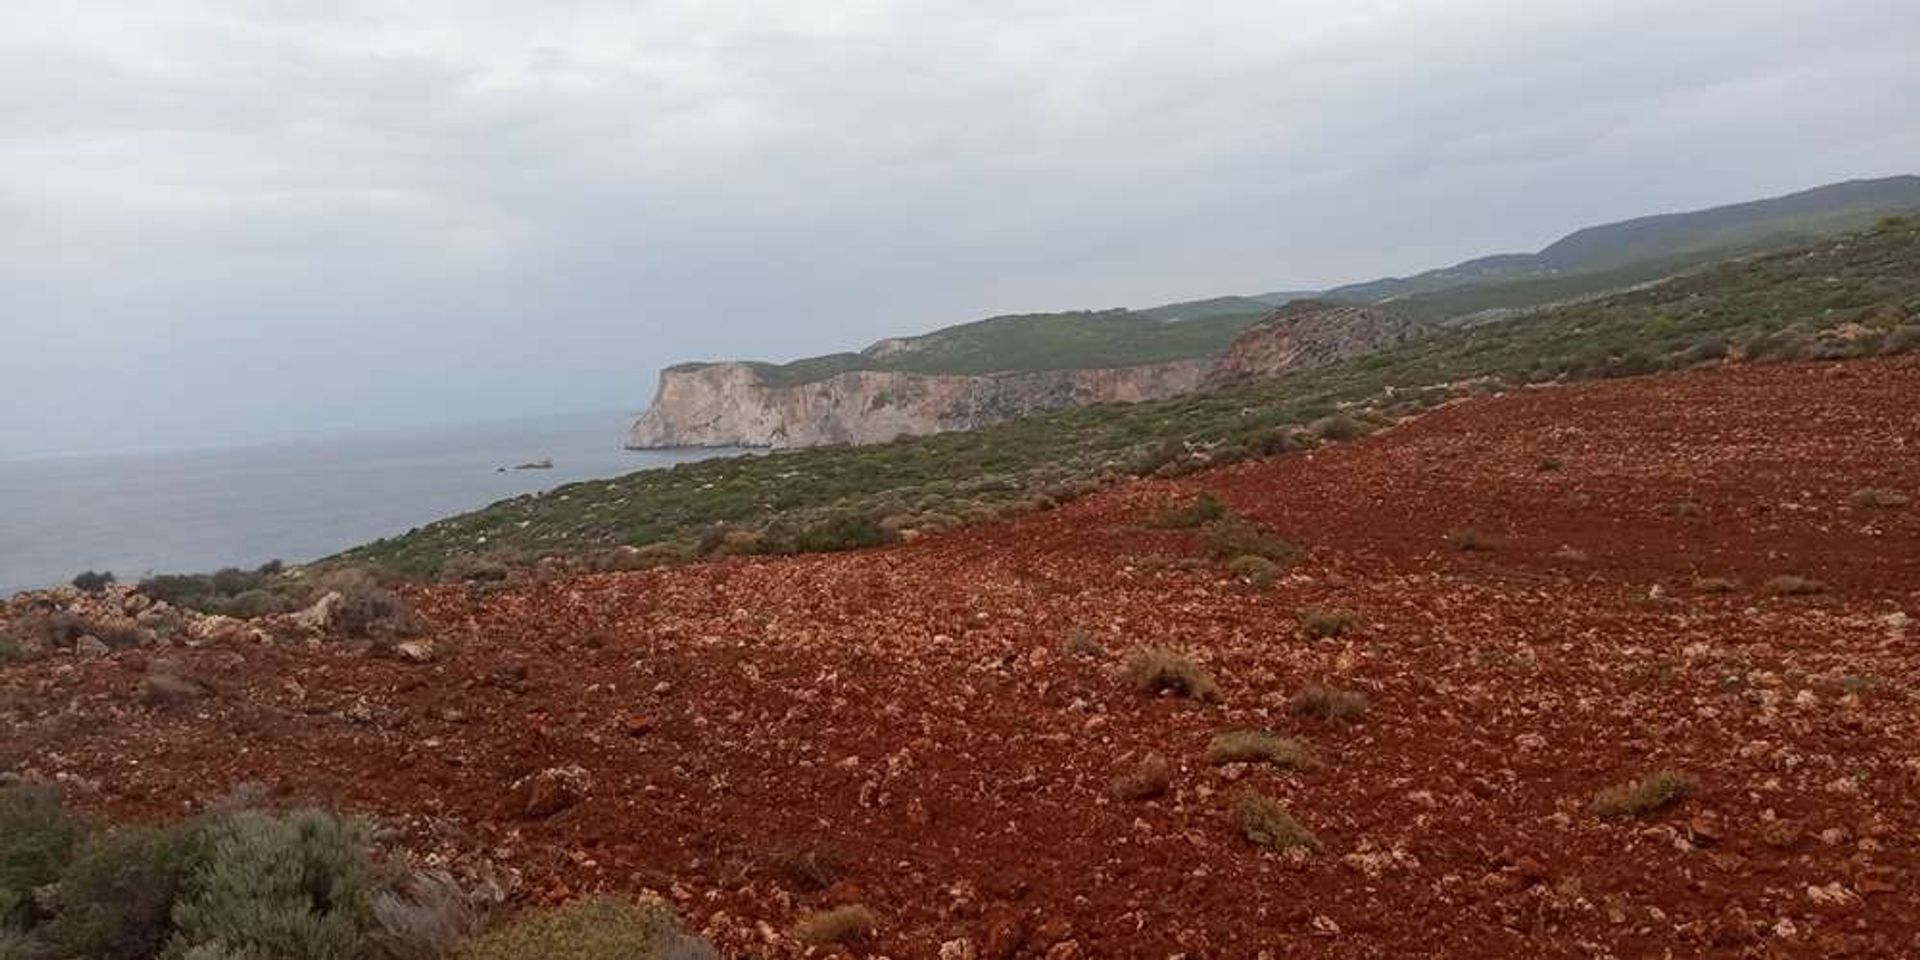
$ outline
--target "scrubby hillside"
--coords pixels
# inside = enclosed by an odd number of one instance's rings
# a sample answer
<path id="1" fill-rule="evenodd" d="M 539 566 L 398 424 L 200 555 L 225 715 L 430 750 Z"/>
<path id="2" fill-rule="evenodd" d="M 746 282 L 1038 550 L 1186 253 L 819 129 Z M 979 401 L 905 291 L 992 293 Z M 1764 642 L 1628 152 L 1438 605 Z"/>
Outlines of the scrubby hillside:
<path id="1" fill-rule="evenodd" d="M 432 655 L 411 660 L 363 643 L 217 640 L 167 653 L 205 692 L 187 704 L 141 704 L 144 648 L 0 665 L 0 769 L 64 784 L 77 807 L 145 820 L 167 818 L 249 781 L 285 802 L 312 799 L 382 818 L 422 862 L 454 864 L 525 905 L 655 890 L 725 956 L 1070 957 L 1901 957 L 1920 951 L 1919 701 L 1912 621 L 1920 575 L 1920 357 L 1743 365 L 1476 396 L 1352 442 L 1173 478 L 1130 482 L 1052 510 L 869 551 L 781 558 L 736 558 L 650 571 L 413 588 Z M 1669 296 L 1555 324 L 1614 325 L 1653 350 L 1692 343 L 1646 325 L 1706 322 Z M 1533 370 L 1545 329 L 1472 339 L 1493 369 Z M 1231 420 L 1218 400 L 1161 412 L 1226 437 Z M 690 472 L 851 464 L 823 451 Z M 1393 362 L 1466 364 L 1477 353 L 1428 343 Z M 1756 266 L 1761 274 L 1838 265 L 1826 249 Z M 1366 386 L 1355 368 L 1316 389 Z"/>
<path id="2" fill-rule="evenodd" d="M 1840 357 L 1913 349 L 1920 339 L 1920 226 L 1891 222 L 1875 231 L 1713 267 L 1649 288 L 1455 331 L 1315 370 L 1160 402 L 1086 408 L 981 429 L 856 448 L 818 448 L 752 458 L 719 459 L 570 486 L 505 502 L 348 552 L 341 559 L 431 575 L 455 558 L 487 553 L 508 564 L 551 553 L 594 566 L 628 566 L 712 551 L 784 551 L 884 542 L 903 529 L 936 529 L 1065 499 L 1132 473 L 1187 469 L 1198 463 L 1229 461 L 1306 443 L 1299 430 L 1344 410 L 1386 420 L 1448 396 L 1447 384 L 1536 382 L 1628 375 L 1696 365 L 1803 357 Z M 1323 423 L 1318 428 L 1345 433 L 1366 423 Z"/>

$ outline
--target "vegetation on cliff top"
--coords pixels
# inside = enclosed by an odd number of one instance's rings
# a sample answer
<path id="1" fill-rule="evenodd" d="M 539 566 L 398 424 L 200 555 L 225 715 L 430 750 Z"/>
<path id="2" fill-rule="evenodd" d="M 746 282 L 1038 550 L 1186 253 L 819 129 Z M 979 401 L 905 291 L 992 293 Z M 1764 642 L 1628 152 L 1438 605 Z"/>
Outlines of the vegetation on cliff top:
<path id="1" fill-rule="evenodd" d="M 1717 266 L 1651 287 L 1579 304 L 1542 309 L 1290 376 L 1150 403 L 1082 408 L 963 433 L 941 434 L 864 447 L 823 447 L 742 458 L 719 458 L 519 497 L 348 551 L 336 561 L 379 564 L 413 575 L 436 575 L 454 558 L 496 553 L 509 562 L 558 555 L 590 567 L 636 565 L 715 552 L 786 552 L 884 542 L 902 529 L 933 529 L 1043 506 L 1128 475 L 1182 470 L 1310 445 L 1319 439 L 1306 425 L 1346 410 L 1377 420 L 1410 412 L 1456 391 L 1533 382 L 1642 374 L 1735 358 L 1754 360 L 1858 356 L 1920 347 L 1920 226 L 1891 218 L 1869 232 Z"/>

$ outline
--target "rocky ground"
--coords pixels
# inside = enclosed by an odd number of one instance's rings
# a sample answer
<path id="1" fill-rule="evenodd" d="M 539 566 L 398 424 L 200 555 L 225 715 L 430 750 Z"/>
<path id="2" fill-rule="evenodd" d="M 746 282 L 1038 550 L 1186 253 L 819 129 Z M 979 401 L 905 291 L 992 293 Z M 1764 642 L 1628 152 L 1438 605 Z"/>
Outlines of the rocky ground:
<path id="1" fill-rule="evenodd" d="M 913 957 L 1898 956 L 1920 954 L 1920 712 L 1914 699 L 1920 576 L 1920 495 L 1920 360 L 1896 359 L 1724 369 L 1514 393 L 1459 402 L 1356 442 L 1166 481 L 1133 482 L 1042 514 L 878 550 L 601 575 L 481 593 L 441 586 L 413 593 L 432 624 L 431 656 L 410 659 L 351 643 L 263 643 L 240 635 L 0 665 L 0 770 L 63 782 L 78 805 L 123 816 L 170 817 L 252 781 L 280 798 L 378 814 L 420 850 L 541 903 L 602 891 L 658 890 L 730 955 L 801 956 L 793 925 L 811 910 L 863 902 L 880 924 L 854 955 Z M 1270 586 L 1252 586 L 1203 559 L 1194 532 L 1154 527 L 1153 518 L 1204 489 L 1309 549 Z M 1221 703 L 1141 694 L 1122 677 L 1127 654 L 1146 644 L 1189 650 L 1219 680 Z M 1283 801 L 1323 851 L 1269 852 L 1244 839 L 1229 799 L 1248 786 Z M 1595 791 L 1662 768 L 1692 776 L 1693 796 L 1645 817 L 1600 817 L 1589 808 Z M 1263 727 L 1310 743 L 1317 769 L 1205 762 L 1215 733 Z M 1295 716 L 1289 698 L 1315 682 L 1365 693 L 1371 709 L 1351 723 Z M 1116 799 L 1110 782 L 1156 752 L 1171 762 L 1170 790 L 1149 800 Z M 1309 640 L 1297 617 L 1311 609 L 1352 611 L 1358 621 L 1341 636 Z M 156 699 L 144 679 L 162 654 L 198 691 Z"/>

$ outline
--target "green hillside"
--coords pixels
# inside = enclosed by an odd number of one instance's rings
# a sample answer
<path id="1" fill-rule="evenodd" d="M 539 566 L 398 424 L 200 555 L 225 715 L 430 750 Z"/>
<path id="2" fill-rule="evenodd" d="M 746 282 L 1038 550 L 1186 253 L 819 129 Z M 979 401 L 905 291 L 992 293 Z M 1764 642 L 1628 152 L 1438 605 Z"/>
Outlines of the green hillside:
<path id="1" fill-rule="evenodd" d="M 551 554 L 590 569 L 685 558 L 716 549 L 773 552 L 832 548 L 885 541 L 900 524 L 927 529 L 988 518 L 1080 493 L 1128 473 L 1187 469 L 1202 458 L 1217 463 L 1293 448 L 1303 441 L 1302 426 L 1345 409 L 1365 418 L 1409 412 L 1446 392 L 1421 389 L 1481 377 L 1507 384 L 1637 374 L 1715 361 L 1734 350 L 1756 360 L 1849 356 L 1920 348 L 1920 225 L 1891 222 L 1873 231 L 1710 267 L 1648 288 L 1450 331 L 1415 343 L 1282 378 L 1150 403 L 1083 408 L 962 433 L 942 434 L 865 447 L 827 447 L 693 463 L 517 498 L 349 551 L 337 559 L 429 575 L 484 546 L 512 563 Z"/>
<path id="2" fill-rule="evenodd" d="M 1739 255 L 1794 246 L 1869 227 L 1881 217 L 1920 211 L 1920 175 L 1836 183 L 1784 196 L 1681 213 L 1650 216 L 1578 230 L 1534 254 L 1499 254 L 1404 278 L 1390 278 L 1339 287 L 1324 293 L 1326 298 L 1376 304 L 1394 302 L 1419 319 L 1435 321 L 1491 309 L 1523 307 L 1622 288 Z"/>
<path id="3" fill-rule="evenodd" d="M 889 341 L 900 346 L 889 352 L 874 350 L 809 358 L 782 365 L 756 364 L 762 375 L 770 384 L 787 385 L 811 382 L 851 370 L 885 370 L 933 374 L 976 374 L 1115 367 L 1219 356 L 1238 333 L 1270 308 L 1247 300 L 1251 307 L 1236 313 L 1200 314 L 1197 319 L 1165 320 L 1151 312 L 1119 310 L 1002 316 L 947 328 L 923 336 Z"/>
<path id="4" fill-rule="evenodd" d="M 780 364 L 755 364 L 767 381 L 777 385 L 809 383 L 852 370 L 883 370 L 935 374 L 975 374 L 1114 367 L 1219 356 L 1238 333 L 1274 307 L 1304 296 L 1391 306 L 1392 311 L 1423 321 L 1440 323 L 1618 291 L 1738 256 L 1801 244 L 1868 227 L 1884 215 L 1920 211 L 1920 175 L 1833 184 L 1781 197 L 1696 211 L 1639 218 L 1577 231 L 1537 253 L 1491 255 L 1405 278 L 1385 278 L 1319 292 L 1304 291 L 1210 298 L 1149 308 L 1000 316 L 894 340 L 862 352 L 837 353 Z"/>

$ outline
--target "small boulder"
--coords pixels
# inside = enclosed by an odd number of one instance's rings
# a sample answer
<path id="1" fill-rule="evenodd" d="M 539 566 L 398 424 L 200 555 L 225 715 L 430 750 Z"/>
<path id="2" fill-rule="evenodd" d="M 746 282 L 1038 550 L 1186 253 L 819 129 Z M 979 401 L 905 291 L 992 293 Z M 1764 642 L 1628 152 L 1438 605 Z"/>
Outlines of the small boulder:
<path id="1" fill-rule="evenodd" d="M 425 640 L 408 640 L 394 645 L 394 652 L 400 659 L 414 663 L 430 663 L 436 658 L 436 650 L 432 643 Z"/>
<path id="2" fill-rule="evenodd" d="M 74 650 L 77 655 L 90 658 L 106 656 L 112 651 L 103 641 L 92 635 L 86 635 L 79 638 L 75 643 Z"/>
<path id="3" fill-rule="evenodd" d="M 318 633 L 324 633 L 331 629 L 336 621 L 339 610 L 345 603 L 345 597 L 338 591 L 329 591 L 311 606 L 293 615 L 293 622 L 301 628 Z"/>

